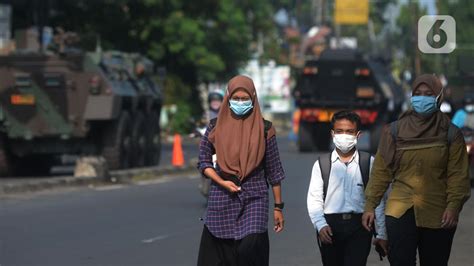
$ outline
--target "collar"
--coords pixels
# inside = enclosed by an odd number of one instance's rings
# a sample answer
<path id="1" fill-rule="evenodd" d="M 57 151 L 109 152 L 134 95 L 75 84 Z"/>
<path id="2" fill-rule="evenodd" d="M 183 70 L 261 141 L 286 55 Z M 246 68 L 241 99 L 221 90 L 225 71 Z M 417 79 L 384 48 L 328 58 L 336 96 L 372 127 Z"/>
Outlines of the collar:
<path id="1" fill-rule="evenodd" d="M 340 158 L 339 154 L 337 152 L 335 148 L 331 154 L 331 162 L 334 163 L 338 160 L 342 161 Z M 349 163 L 350 163 L 354 162 L 358 164 L 359 160 L 359 153 L 357 149 L 357 147 L 352 157 L 349 161 Z"/>

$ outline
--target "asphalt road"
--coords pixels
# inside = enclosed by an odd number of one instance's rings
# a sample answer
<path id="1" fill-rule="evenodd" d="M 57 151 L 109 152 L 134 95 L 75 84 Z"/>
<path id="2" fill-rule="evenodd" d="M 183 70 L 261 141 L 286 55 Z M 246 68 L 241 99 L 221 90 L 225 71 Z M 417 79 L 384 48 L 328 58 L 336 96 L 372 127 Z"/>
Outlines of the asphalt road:
<path id="1" fill-rule="evenodd" d="M 197 190 L 198 179 L 195 175 L 168 177 L 134 185 L 93 188 L 82 188 L 37 194 L 26 194 L 0 198 L 0 266 L 27 265 L 176 265 L 195 265 L 202 226 L 200 219 L 205 209 L 205 200 Z M 282 234 L 270 232 L 271 246 L 271 265 L 321 265 L 315 239 L 315 233 L 309 220 L 306 209 L 306 194 L 312 165 L 318 156 L 314 154 L 300 154 L 284 139 L 280 139 L 280 150 L 287 176 L 283 186 L 283 196 L 286 203 L 285 210 L 286 229 Z M 464 208 L 453 248 L 450 265 L 473 265 L 473 203 L 471 199 Z M 374 250 L 369 257 L 369 265 L 388 265 L 387 261 L 380 263 Z"/>

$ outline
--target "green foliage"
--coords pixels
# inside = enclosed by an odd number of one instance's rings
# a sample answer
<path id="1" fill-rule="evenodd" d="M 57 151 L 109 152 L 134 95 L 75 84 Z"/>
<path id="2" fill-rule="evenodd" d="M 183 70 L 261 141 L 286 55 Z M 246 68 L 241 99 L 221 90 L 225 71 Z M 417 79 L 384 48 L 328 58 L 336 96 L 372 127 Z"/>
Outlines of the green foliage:
<path id="1" fill-rule="evenodd" d="M 186 134 L 192 131 L 193 127 L 192 119 L 190 119 L 192 116 L 192 111 L 190 105 L 186 102 L 181 101 L 175 103 L 177 107 L 176 112 L 176 113 L 172 115 L 172 119 L 170 121 L 170 129 L 172 133 Z"/>
<path id="2" fill-rule="evenodd" d="M 184 109 L 183 114 L 190 114 L 197 119 L 202 113 L 197 85 L 202 82 L 218 81 L 224 82 L 237 73 L 238 69 L 251 58 L 256 51 L 259 39 L 264 46 L 262 59 L 278 58 L 279 51 L 278 32 L 273 20 L 274 5 L 291 5 L 292 1 L 286 0 L 204 0 L 198 1 L 176 0 L 93 0 L 59 1 L 53 0 L 48 2 L 51 11 L 47 23 L 54 27 L 60 26 L 66 30 L 78 32 L 81 37 L 82 47 L 88 50 L 94 50 L 99 39 L 103 50 L 112 49 L 143 53 L 153 59 L 157 65 L 165 67 L 171 76 L 169 83 L 176 87 L 165 91 L 167 102 L 174 101 L 188 104 L 190 108 Z M 35 24 L 33 11 L 41 1 L 13 1 L 16 27 Z"/>
<path id="3" fill-rule="evenodd" d="M 440 9 L 440 14 L 450 14 L 456 21 L 456 39 L 457 47 L 451 54 L 443 55 L 441 60 L 443 64 L 445 72 L 450 76 L 458 76 L 462 71 L 458 63 L 459 57 L 467 56 L 474 56 L 474 2 L 467 0 L 459 0 L 457 1 L 441 1 L 438 6 Z"/>
<path id="4" fill-rule="evenodd" d="M 474 55 L 474 2 L 469 0 L 458 0 L 456 1 L 437 1 L 438 13 L 451 15 L 456 21 L 456 37 L 457 47 L 455 51 L 447 55 L 426 54 L 420 53 L 421 65 L 421 73 L 443 73 L 449 76 L 458 75 L 460 71 L 458 63 L 458 57 L 465 55 Z M 415 8 L 419 8 L 418 17 L 426 14 L 426 10 L 419 7 L 418 3 L 405 4 L 401 6 L 400 13 L 397 22 L 399 28 L 399 32 L 396 38 L 398 40 L 399 46 L 406 55 L 401 65 L 406 69 L 413 69 L 413 60 L 417 51 L 415 31 L 417 18 L 414 17 L 413 13 Z"/>

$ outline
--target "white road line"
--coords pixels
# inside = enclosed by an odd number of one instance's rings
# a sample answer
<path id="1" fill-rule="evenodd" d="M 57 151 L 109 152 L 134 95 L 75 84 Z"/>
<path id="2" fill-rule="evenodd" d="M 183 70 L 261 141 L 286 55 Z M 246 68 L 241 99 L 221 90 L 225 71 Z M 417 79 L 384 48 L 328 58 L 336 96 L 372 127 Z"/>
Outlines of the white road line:
<path id="1" fill-rule="evenodd" d="M 153 243 L 153 242 L 165 239 L 169 237 L 169 235 L 160 235 L 162 236 L 158 236 L 153 238 L 142 240 L 141 242 L 146 244 Z"/>
<path id="2" fill-rule="evenodd" d="M 114 185 L 104 186 L 94 187 L 93 189 L 97 191 L 103 191 L 114 190 L 121 189 L 125 187 L 124 185 L 116 184 L 118 185 Z"/>
<path id="3" fill-rule="evenodd" d="M 160 178 L 156 179 L 148 180 L 144 180 L 135 182 L 135 184 L 141 186 L 158 184 L 170 182 L 176 180 L 177 180 L 181 177 L 177 175 L 175 176 L 164 176 Z M 191 179 L 195 179 L 200 177 L 196 175 L 189 175 L 191 176 L 186 176 L 186 178 Z"/>
<path id="4" fill-rule="evenodd" d="M 147 185 L 158 184 L 167 182 L 171 181 L 171 178 L 167 177 L 165 177 L 161 178 L 152 180 L 148 180 L 138 181 L 137 180 L 136 185 L 142 186 Z"/>

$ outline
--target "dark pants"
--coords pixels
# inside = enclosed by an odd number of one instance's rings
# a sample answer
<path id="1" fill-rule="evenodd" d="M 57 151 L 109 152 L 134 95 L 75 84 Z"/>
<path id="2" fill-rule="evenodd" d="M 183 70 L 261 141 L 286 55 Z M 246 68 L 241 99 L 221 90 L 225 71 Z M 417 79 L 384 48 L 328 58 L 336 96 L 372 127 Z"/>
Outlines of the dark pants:
<path id="1" fill-rule="evenodd" d="M 324 215 L 333 233 L 333 237 L 332 238 L 333 244 L 325 244 L 321 243 L 320 250 L 324 266 L 365 266 L 370 252 L 371 245 L 372 233 L 364 229 L 361 222 L 361 214 L 352 214 L 349 219 L 347 215 L 336 214 Z"/>
<path id="2" fill-rule="evenodd" d="M 210 233 L 206 226 L 204 226 L 200 245 L 197 266 L 269 266 L 269 242 L 268 233 L 251 234 L 245 237 L 241 240 L 225 239 L 216 238 Z"/>
<path id="3" fill-rule="evenodd" d="M 420 260 L 420 265 L 433 266 L 447 266 L 449 258 L 454 234 L 456 229 L 434 229 L 418 227 L 416 225 L 413 208 L 412 208 L 399 218 L 395 218 L 391 216 L 386 216 L 386 225 L 389 242 L 389 249 L 388 256 L 391 266 L 409 266 L 416 265 L 416 253 L 418 248 Z"/>

